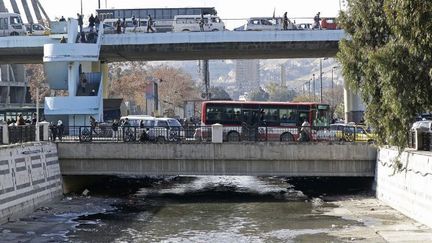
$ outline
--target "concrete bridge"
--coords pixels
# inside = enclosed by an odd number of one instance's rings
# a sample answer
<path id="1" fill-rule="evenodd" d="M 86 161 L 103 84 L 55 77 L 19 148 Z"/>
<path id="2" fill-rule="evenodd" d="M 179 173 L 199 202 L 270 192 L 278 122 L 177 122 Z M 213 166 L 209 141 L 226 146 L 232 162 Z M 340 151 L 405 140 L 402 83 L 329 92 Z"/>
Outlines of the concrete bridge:
<path id="1" fill-rule="evenodd" d="M 367 144 L 341 144 L 319 143 L 298 144 L 278 143 L 249 143 L 197 144 L 152 144 L 108 143 L 58 143 L 58 149 L 59 159 L 62 175 L 66 176 L 71 175 L 110 175 L 133 176 L 168 175 L 222 175 L 275 176 L 310 177 L 320 176 L 331 177 L 345 176 L 352 177 L 374 177 L 376 160 L 376 148 Z"/>
<path id="2" fill-rule="evenodd" d="M 151 61 L 156 60 L 191 60 L 214 59 L 238 59 L 261 58 L 293 58 L 334 57 L 338 50 L 338 42 L 346 36 L 344 30 L 316 30 L 312 31 L 301 30 L 297 31 L 237 31 L 203 32 L 161 33 L 139 33 L 117 34 L 105 34 L 102 39 L 100 45 L 99 61 L 105 62 L 139 60 Z M 44 44 L 58 44 L 60 38 L 52 36 L 12 36 L 0 38 L 0 63 L 42 63 L 44 56 Z M 89 44 L 81 44 L 83 48 Z"/>

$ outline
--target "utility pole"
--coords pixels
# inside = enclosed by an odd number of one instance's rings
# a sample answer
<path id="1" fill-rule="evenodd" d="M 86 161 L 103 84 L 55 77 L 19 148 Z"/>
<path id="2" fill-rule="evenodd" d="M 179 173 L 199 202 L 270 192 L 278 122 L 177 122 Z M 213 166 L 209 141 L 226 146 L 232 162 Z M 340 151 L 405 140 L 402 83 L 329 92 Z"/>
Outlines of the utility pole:
<path id="1" fill-rule="evenodd" d="M 83 4 L 82 0 L 79 2 L 81 3 L 80 6 L 80 14 L 83 15 Z"/>
<path id="2" fill-rule="evenodd" d="M 209 73 L 209 63 L 208 59 L 204 60 L 203 61 L 203 65 L 201 70 L 202 72 L 202 76 L 204 84 L 205 90 L 204 96 L 203 98 L 207 99 L 205 100 L 210 100 L 211 93 L 210 95 L 209 90 L 210 86 Z"/>
<path id="3" fill-rule="evenodd" d="M 322 70 L 322 60 L 320 57 L 320 103 L 324 102 L 323 101 L 323 96 L 322 87 L 323 89 L 322 84 L 322 73 L 323 75 Z"/>
<path id="4" fill-rule="evenodd" d="M 98 0 L 98 9 L 102 8 L 101 7 L 101 3 L 100 0 Z"/>

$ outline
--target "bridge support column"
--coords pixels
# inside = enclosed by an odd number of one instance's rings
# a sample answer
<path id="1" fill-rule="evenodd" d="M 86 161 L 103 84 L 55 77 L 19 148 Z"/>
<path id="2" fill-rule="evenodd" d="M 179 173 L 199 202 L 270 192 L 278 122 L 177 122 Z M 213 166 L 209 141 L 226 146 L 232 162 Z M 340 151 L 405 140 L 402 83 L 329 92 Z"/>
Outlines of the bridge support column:
<path id="1" fill-rule="evenodd" d="M 79 62 L 70 62 L 68 65 L 68 88 L 69 96 L 71 97 L 76 96 L 78 83 L 79 83 Z"/>
<path id="2" fill-rule="evenodd" d="M 8 129 L 8 125 L 6 124 L 1 124 L 0 126 L 2 127 L 1 132 L 2 130 L 2 135 L 1 133 L 3 144 L 9 144 L 9 138 Z"/>
<path id="3" fill-rule="evenodd" d="M 365 108 L 360 96 L 355 92 L 351 91 L 345 81 L 344 86 L 344 101 L 345 121 L 346 123 L 351 122 L 359 123 L 363 120 L 363 116 Z"/>

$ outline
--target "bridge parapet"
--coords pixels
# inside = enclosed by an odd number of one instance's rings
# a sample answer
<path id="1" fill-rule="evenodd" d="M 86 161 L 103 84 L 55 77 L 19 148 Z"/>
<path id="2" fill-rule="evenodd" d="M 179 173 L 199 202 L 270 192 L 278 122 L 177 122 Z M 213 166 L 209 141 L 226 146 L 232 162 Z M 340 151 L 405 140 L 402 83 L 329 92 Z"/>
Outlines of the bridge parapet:
<path id="1" fill-rule="evenodd" d="M 276 143 L 234 143 L 212 144 L 133 144 L 123 143 L 119 144 L 113 143 L 59 143 L 58 146 L 62 175 L 121 175 L 126 176 L 131 175 L 135 176 L 156 175 L 241 175 L 264 176 L 342 176 L 369 177 L 374 176 L 376 156 L 376 148 L 367 144 L 345 144 L 315 143 L 298 144 Z"/>

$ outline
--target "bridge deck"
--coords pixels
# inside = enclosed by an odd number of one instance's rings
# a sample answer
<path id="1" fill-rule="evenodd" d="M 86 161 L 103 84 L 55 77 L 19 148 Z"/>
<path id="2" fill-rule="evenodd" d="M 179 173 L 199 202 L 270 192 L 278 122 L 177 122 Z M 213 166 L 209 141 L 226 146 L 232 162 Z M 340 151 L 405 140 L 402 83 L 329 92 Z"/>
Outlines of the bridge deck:
<path id="1" fill-rule="evenodd" d="M 336 176 L 369 177 L 374 175 L 376 159 L 376 148 L 366 144 L 332 144 L 322 143 L 298 144 L 276 143 L 235 143 L 213 144 L 152 144 L 108 143 L 58 143 L 61 170 L 63 175 L 133 175 L 137 176 L 152 175 L 238 175 L 271 176 Z"/>

